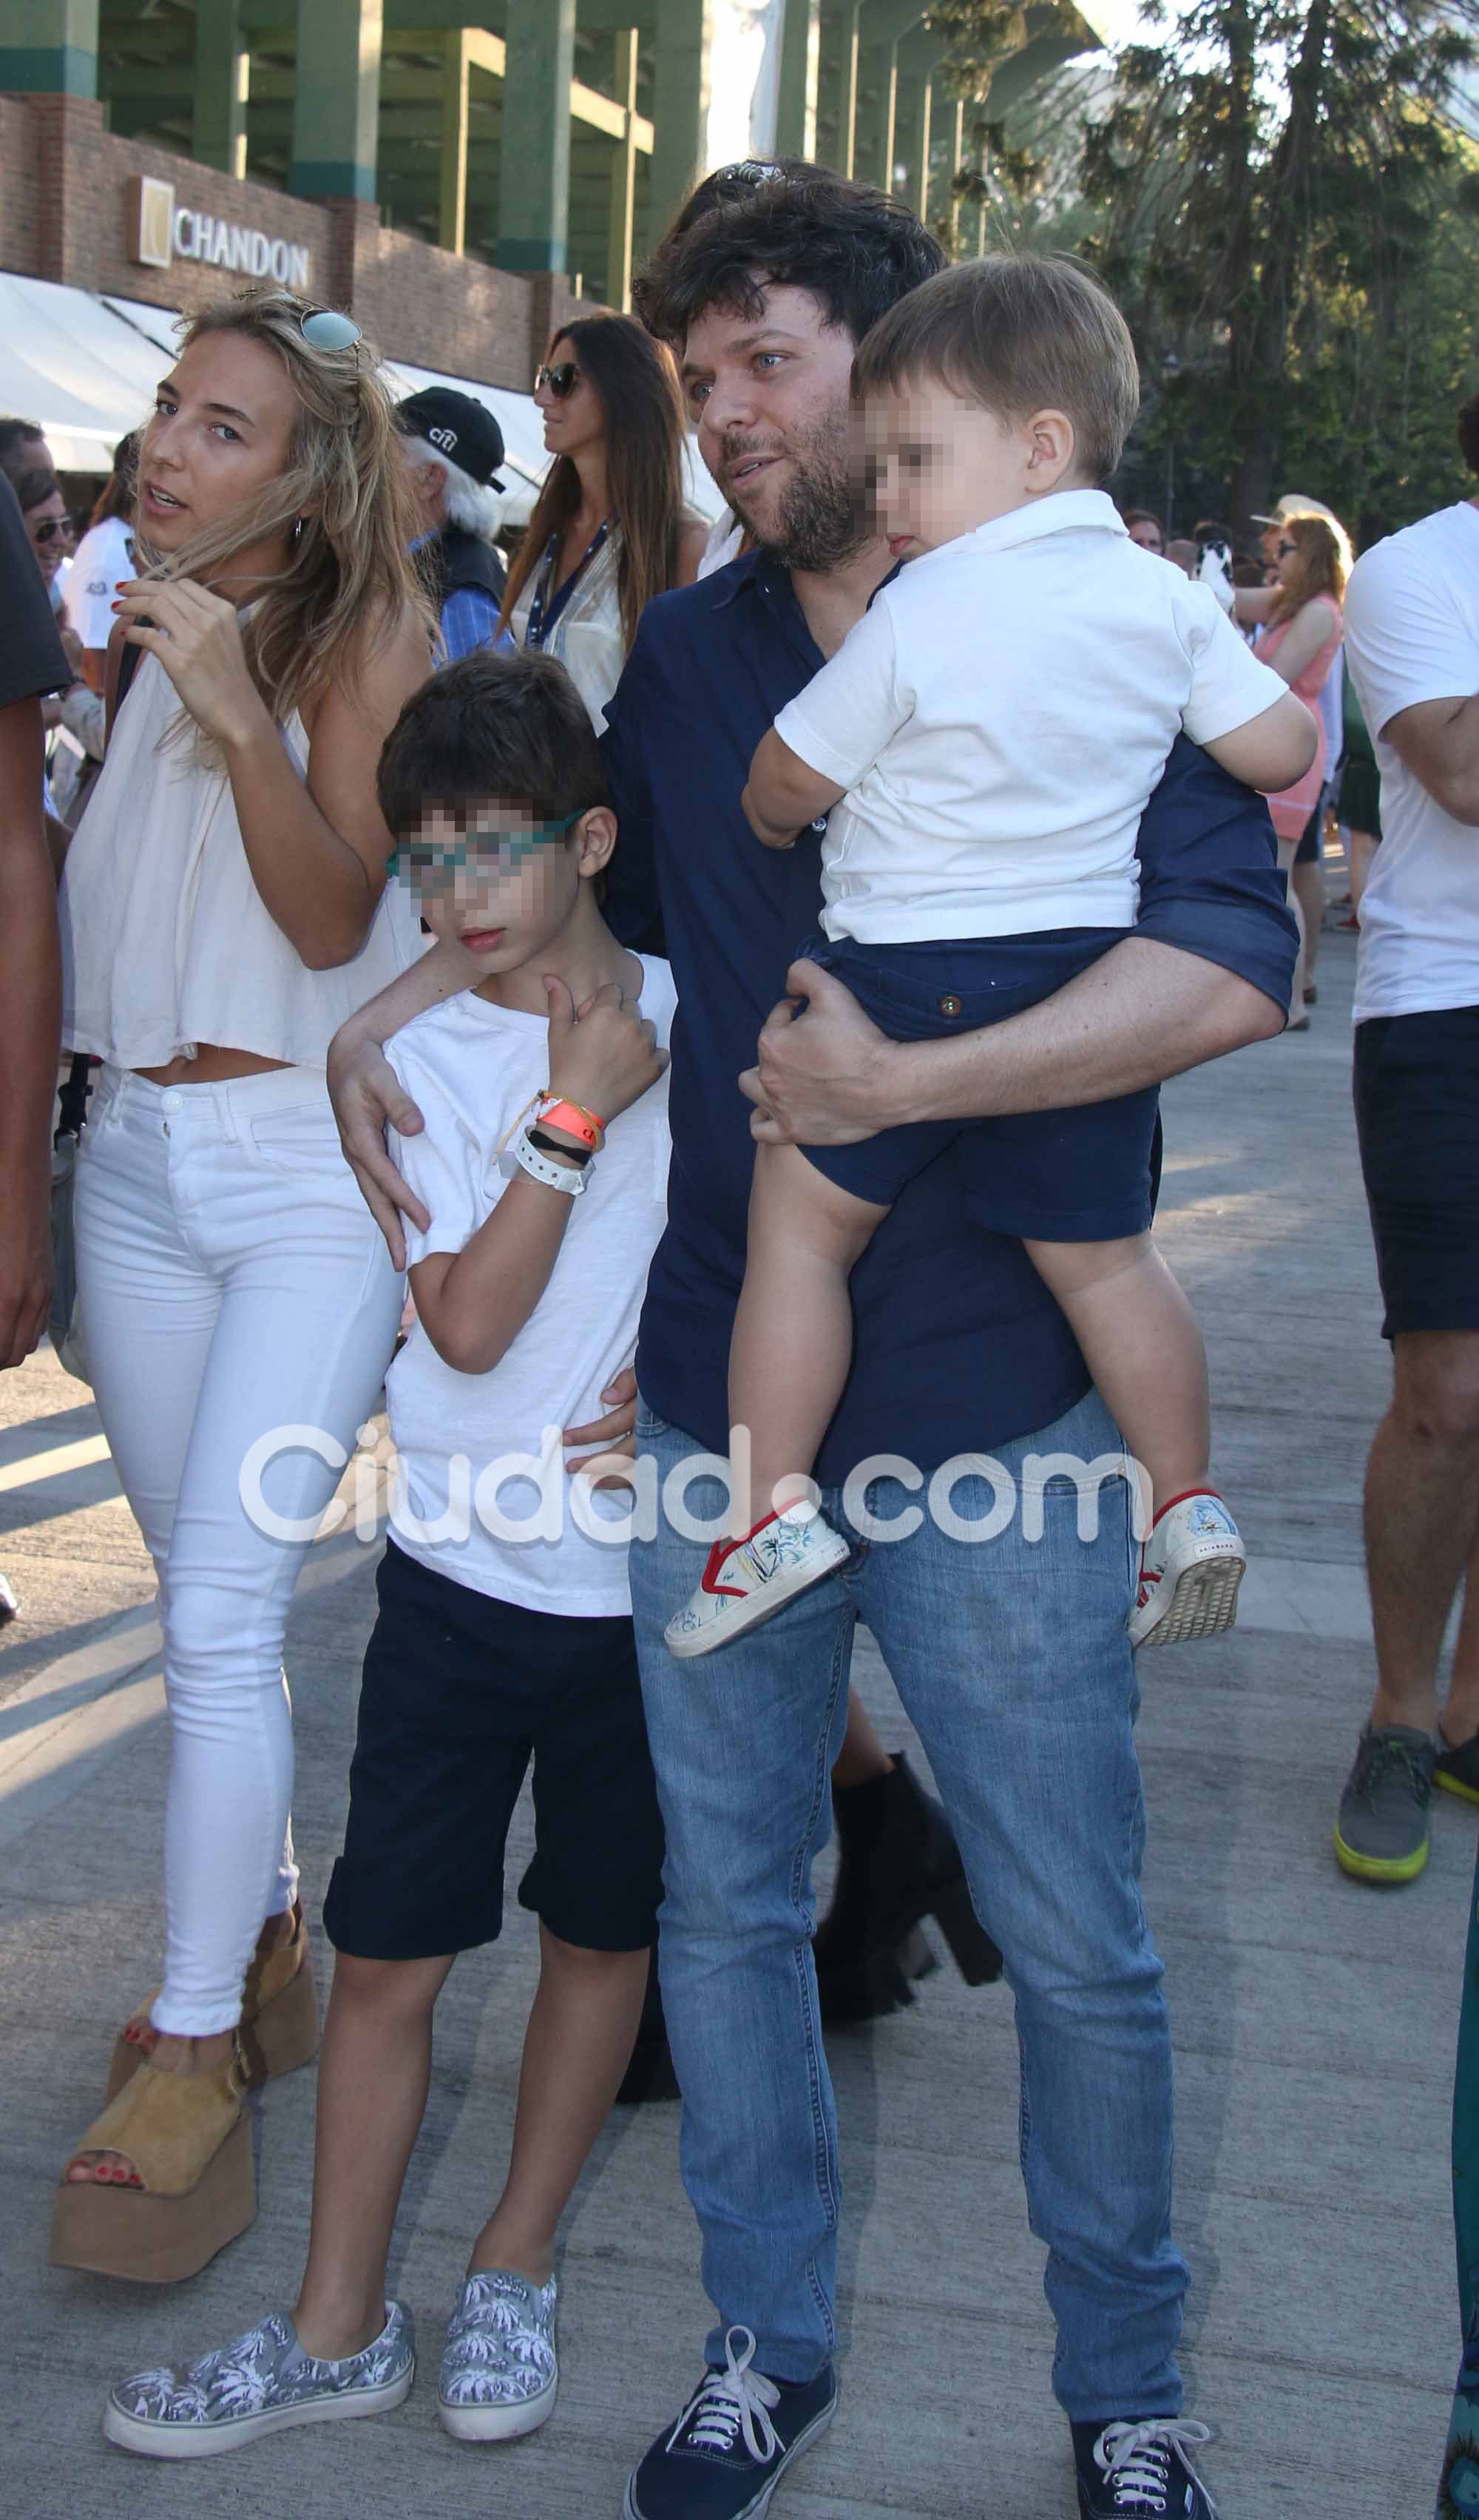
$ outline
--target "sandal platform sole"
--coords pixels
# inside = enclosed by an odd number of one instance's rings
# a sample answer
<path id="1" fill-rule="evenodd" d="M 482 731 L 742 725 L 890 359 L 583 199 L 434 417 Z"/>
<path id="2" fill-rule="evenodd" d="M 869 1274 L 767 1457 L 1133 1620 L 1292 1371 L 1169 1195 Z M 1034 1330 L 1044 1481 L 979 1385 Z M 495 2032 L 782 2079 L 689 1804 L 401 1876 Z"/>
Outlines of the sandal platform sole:
<path id="1" fill-rule="evenodd" d="M 257 2210 L 249 2125 L 244 2115 L 238 2120 L 193 2188 L 178 2197 L 92 2182 L 63 2182 L 56 2192 L 48 2256 L 49 2264 L 143 2283 L 174 2283 L 196 2274 L 251 2224 Z"/>
<path id="2" fill-rule="evenodd" d="M 517 2439 L 538 2429 L 553 2415 L 558 2393 L 558 2380 L 553 2380 L 543 2392 L 519 2405 L 485 2406 L 450 2404 L 438 2395 L 437 2409 L 439 2421 L 446 2432 L 459 2441 L 473 2443 Z"/>
<path id="3" fill-rule="evenodd" d="M 106 2438 L 128 2452 L 163 2459 L 180 2459 L 224 2454 L 270 2432 L 290 2427 L 377 2414 L 399 2407 L 409 2395 L 414 2381 L 414 2364 L 397 2378 L 375 2390 L 347 2391 L 290 2407 L 201 2426 L 157 2423 L 132 2417 L 111 2399 L 105 2410 L 103 2428 Z"/>
<path id="4" fill-rule="evenodd" d="M 306 1953 L 292 1979 L 251 2018 L 241 2023 L 241 2045 L 246 2068 L 246 2090 L 256 2091 L 268 2081 L 311 2062 L 319 2046 L 319 2021 L 311 1953 Z M 111 2101 L 132 2076 L 141 2059 L 141 2050 L 120 2031 L 114 2043 L 105 2097 Z"/>

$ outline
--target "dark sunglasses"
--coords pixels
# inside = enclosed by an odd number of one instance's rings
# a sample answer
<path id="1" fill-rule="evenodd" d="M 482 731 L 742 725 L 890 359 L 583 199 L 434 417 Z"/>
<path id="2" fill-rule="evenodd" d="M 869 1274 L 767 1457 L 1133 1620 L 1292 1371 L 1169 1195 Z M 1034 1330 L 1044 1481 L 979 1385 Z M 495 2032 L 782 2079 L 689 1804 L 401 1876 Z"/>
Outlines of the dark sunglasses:
<path id="1" fill-rule="evenodd" d="M 48 545 L 59 537 L 65 540 L 75 540 L 75 528 L 70 518 L 46 518 L 31 528 L 32 541 L 39 546 Z"/>
<path id="2" fill-rule="evenodd" d="M 562 400 L 572 392 L 583 372 L 574 361 L 566 360 L 554 366 L 541 365 L 537 371 L 533 389 L 536 394 L 543 386 L 547 386 L 556 399 Z"/>
<path id="3" fill-rule="evenodd" d="M 1297 544 L 1291 540 L 1280 540 L 1276 548 L 1276 558 L 1279 560 L 1296 552 L 1298 548 Z"/>

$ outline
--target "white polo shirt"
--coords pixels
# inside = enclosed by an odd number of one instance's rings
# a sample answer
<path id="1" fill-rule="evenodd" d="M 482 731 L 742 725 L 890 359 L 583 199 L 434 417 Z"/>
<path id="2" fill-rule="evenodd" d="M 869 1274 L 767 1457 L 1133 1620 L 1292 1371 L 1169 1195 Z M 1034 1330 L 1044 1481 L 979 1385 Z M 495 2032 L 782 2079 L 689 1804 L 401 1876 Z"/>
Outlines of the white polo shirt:
<path id="1" fill-rule="evenodd" d="M 1285 697 L 1288 686 L 1254 656 L 1207 588 L 1132 543 L 1105 492 L 1077 489 L 1050 495 L 916 559 L 881 591 L 830 661 L 776 720 L 781 737 L 805 762 L 848 790 L 830 815 L 823 855 L 826 934 L 869 944 L 1133 925 L 1139 898 L 1135 844 L 1141 817 L 1180 730 L 1203 742 L 1234 731 Z"/>
<path id="2" fill-rule="evenodd" d="M 1362 899 L 1355 1020 L 1479 1006 L 1479 830 L 1459 823 L 1434 798 L 1386 739 L 1385 728 L 1403 710 L 1428 700 L 1467 698 L 1479 690 L 1479 507 L 1465 500 L 1439 511 L 1373 546 L 1358 561 L 1347 591 L 1346 619 L 1350 663 L 1381 776 L 1382 840 Z"/>

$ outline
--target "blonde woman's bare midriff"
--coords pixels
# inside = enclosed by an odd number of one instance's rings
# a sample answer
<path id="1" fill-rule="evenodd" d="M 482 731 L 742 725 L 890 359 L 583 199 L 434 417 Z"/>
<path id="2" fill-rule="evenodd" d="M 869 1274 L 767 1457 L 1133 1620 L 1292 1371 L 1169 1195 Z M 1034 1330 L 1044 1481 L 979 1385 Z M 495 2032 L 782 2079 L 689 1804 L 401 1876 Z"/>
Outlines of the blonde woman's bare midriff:
<path id="1" fill-rule="evenodd" d="M 212 1084 L 280 1069 L 291 1062 L 214 1045 L 200 1044 L 194 1058 L 179 1057 L 164 1065 L 131 1071 L 157 1086 L 171 1087 L 186 1084 Z"/>

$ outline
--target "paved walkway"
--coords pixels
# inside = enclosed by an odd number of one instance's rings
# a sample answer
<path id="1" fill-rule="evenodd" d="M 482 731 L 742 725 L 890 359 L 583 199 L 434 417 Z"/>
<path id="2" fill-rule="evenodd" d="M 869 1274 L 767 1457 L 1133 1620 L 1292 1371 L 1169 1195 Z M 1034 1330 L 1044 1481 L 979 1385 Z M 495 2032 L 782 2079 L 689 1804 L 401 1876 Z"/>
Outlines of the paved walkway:
<path id="1" fill-rule="evenodd" d="M 1146 1658 L 1142 1740 L 1152 1827 L 1146 1898 L 1167 1961 L 1180 2073 L 1179 2228 L 1195 2275 L 1188 2330 L 1188 2400 L 1223 2435 L 1208 2463 L 1228 2520 L 1429 2520 L 1456 2357 L 1447 2123 L 1474 1815 L 1442 1796 L 1428 1873 L 1395 1896 L 1346 1884 L 1328 1853 L 1331 1809 L 1374 1674 L 1360 1561 L 1359 1477 L 1388 1378 L 1348 1109 L 1349 939 L 1327 935 L 1317 1027 L 1178 1083 L 1168 1094 L 1164 1243 L 1200 1306 L 1212 1348 L 1220 1469 L 1256 1552 L 1239 1630 L 1218 1644 Z M 97 2431 L 106 2378 L 222 2340 L 291 2291 L 303 2244 L 314 2078 L 299 2074 L 255 2104 L 262 2208 L 252 2230 L 190 2286 L 157 2293 L 45 2270 L 50 2182 L 98 2098 L 111 2033 L 156 1974 L 163 1722 L 148 1584 L 83 1393 L 44 1358 L 7 1381 L 0 1448 L 0 1554 L 34 1614 L 0 1654 L 0 2030 L 5 2049 L 2 2501 L 17 2520 L 168 2512 L 432 2520 L 467 2507 L 523 2520 L 615 2520 L 626 2465 L 690 2388 L 705 2318 L 670 2107 L 613 2118 L 570 2215 L 563 2257 L 562 2393 L 557 2420 L 525 2446 L 473 2453 L 439 2434 L 428 2385 L 466 2243 L 503 2169 L 534 1954 L 530 1921 L 515 1911 L 505 1945 L 459 1967 L 445 2002 L 430 2113 L 402 2217 L 395 2283 L 420 2318 L 426 2362 L 416 2397 L 392 2418 L 297 2434 L 185 2471 L 126 2461 Z M 844 2408 L 832 2435 L 777 2498 L 777 2520 L 1064 2520 L 1073 2506 L 1063 2429 L 1047 2386 L 1051 2335 L 1016 2167 L 1014 2032 L 1003 1989 L 969 1995 L 942 1968 L 910 2013 L 833 2044 L 849 2194 L 842 2258 Z M 341 1818 L 359 1658 L 372 1617 L 372 1554 L 349 1539 L 320 1544 L 289 1640 L 299 1733 L 298 1835 L 310 1893 L 322 1893 Z M 911 1738 L 876 1657 L 864 1656 L 858 1682 L 891 1743 Z"/>

